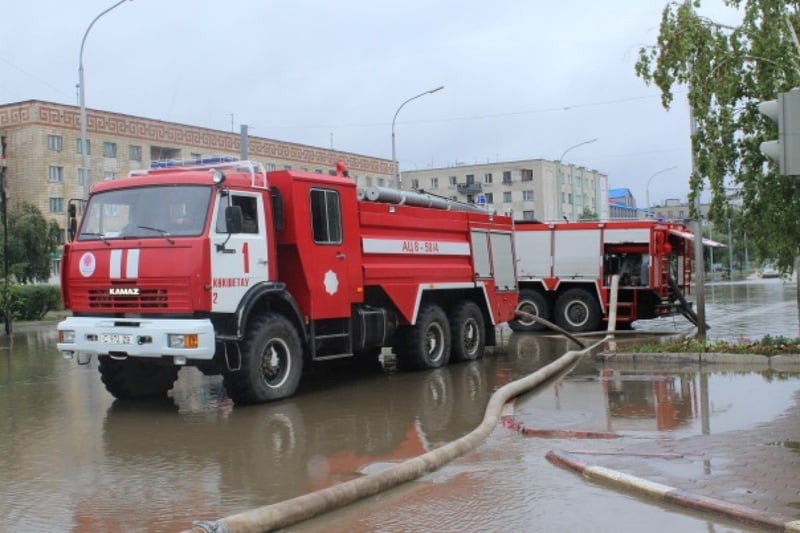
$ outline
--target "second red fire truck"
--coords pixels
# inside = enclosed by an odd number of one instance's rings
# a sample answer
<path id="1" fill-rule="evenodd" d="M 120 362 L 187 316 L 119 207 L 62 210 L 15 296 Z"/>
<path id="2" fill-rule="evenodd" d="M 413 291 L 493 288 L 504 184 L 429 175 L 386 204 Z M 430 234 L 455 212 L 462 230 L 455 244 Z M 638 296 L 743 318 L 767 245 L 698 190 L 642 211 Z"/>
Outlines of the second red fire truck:
<path id="1" fill-rule="evenodd" d="M 612 275 L 620 275 L 618 296 L 617 325 L 627 327 L 636 320 L 681 314 L 696 324 L 697 317 L 685 297 L 690 288 L 693 259 L 692 246 L 693 236 L 683 224 L 643 220 L 597 222 L 519 223 L 515 226 L 518 280 L 520 289 L 520 310 L 552 322 L 569 332 L 585 332 L 599 330 L 609 318 Z M 515 331 L 534 331 L 546 328 L 542 324 L 523 315 L 508 324 Z"/>

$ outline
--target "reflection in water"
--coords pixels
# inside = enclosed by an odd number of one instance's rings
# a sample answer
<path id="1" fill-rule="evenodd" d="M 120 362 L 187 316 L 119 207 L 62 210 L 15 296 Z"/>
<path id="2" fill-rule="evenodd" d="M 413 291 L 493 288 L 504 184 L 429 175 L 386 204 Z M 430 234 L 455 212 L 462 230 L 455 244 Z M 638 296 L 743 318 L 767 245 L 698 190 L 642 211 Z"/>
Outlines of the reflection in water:
<path id="1" fill-rule="evenodd" d="M 652 422 L 658 431 L 672 431 L 688 425 L 696 416 L 697 401 L 695 376 L 687 374 L 671 375 L 626 375 L 611 369 L 601 369 L 600 378 L 607 403 L 609 418 L 615 421 L 612 425 L 618 430 L 627 429 L 635 430 L 652 429 Z"/>
<path id="2" fill-rule="evenodd" d="M 193 369 L 183 369 L 169 400 L 134 404 L 116 401 L 104 390 L 94 363 L 83 368 L 70 364 L 57 354 L 53 327 L 35 330 L 15 332 L 12 340 L 0 338 L 0 472 L 0 524 L 12 531 L 73 529 L 77 531 L 184 530 L 193 519 L 213 518 L 286 499 L 353 478 L 440 446 L 469 432 L 481 422 L 488 398 L 496 389 L 551 362 L 576 345 L 560 336 L 499 333 L 505 343 L 481 360 L 426 372 L 402 373 L 390 372 L 354 373 L 346 368 L 317 372 L 305 379 L 297 396 L 278 403 L 234 408 L 218 377 L 207 377 Z M 681 368 L 652 371 L 583 357 L 571 373 L 518 400 L 517 407 L 527 426 L 621 431 L 638 429 L 693 434 L 703 431 L 702 420 L 713 434 L 776 418 L 791 402 L 800 385 L 797 374 L 737 373 Z M 532 489 L 524 503 L 531 509 L 549 497 L 548 487 L 538 487 L 542 473 L 525 457 L 511 457 L 512 472 L 527 467 L 529 479 L 509 478 L 508 482 Z M 495 495 L 498 481 L 491 471 L 463 478 L 463 495 Z M 469 529 L 460 500 L 454 499 L 454 529 Z M 397 525 L 398 531 L 413 523 L 435 528 L 423 515 Z M 515 520 L 497 516 L 496 529 L 514 529 Z M 432 500 L 442 489 L 434 483 L 425 494 Z M 733 304 L 727 312 L 753 311 Z"/>

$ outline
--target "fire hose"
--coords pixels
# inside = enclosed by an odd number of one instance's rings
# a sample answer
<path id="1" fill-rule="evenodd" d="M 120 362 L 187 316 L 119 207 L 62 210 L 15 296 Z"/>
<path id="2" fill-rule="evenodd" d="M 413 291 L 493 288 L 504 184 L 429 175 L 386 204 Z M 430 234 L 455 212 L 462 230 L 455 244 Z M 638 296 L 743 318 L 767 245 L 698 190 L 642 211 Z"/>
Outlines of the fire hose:
<path id="1" fill-rule="evenodd" d="M 609 334 L 589 347 L 574 339 L 583 349 L 568 351 L 559 358 L 531 374 L 501 387 L 489 399 L 482 422 L 471 432 L 452 442 L 386 469 L 287 500 L 235 514 L 213 521 L 194 521 L 188 533 L 236 533 L 270 531 L 286 527 L 347 505 L 416 479 L 475 449 L 497 428 L 504 406 L 509 400 L 531 390 L 559 374 L 568 371 L 585 355 L 613 336 L 613 323 L 609 320 Z M 612 311 L 615 311 L 615 298 L 617 283 L 612 282 Z"/>

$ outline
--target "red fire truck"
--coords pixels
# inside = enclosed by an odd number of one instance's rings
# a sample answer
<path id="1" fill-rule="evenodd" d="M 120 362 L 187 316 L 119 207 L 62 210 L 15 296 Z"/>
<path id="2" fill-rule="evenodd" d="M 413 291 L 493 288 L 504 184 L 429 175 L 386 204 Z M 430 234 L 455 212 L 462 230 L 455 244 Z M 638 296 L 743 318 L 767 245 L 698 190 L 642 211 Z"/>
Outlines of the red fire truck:
<path id="1" fill-rule="evenodd" d="M 64 247 L 61 278 L 62 298 L 72 316 L 58 324 L 58 350 L 84 364 L 97 354 L 102 379 L 108 391 L 121 399 L 166 394 L 183 366 L 196 366 L 208 374 L 222 374 L 226 391 L 237 404 L 276 400 L 294 394 L 303 372 L 311 363 L 350 357 L 376 366 L 383 346 L 392 346 L 401 367 L 424 369 L 481 357 L 485 345 L 495 344 L 495 325 L 513 319 L 517 302 L 512 220 L 475 207 L 417 193 L 375 187 L 360 193 L 345 171 L 334 176 L 292 171 L 266 172 L 260 164 L 247 161 L 207 161 L 183 167 L 173 162 L 122 179 L 95 184 L 79 228 L 71 206 L 70 241 Z"/>
<path id="2" fill-rule="evenodd" d="M 611 278 L 615 273 L 620 275 L 618 298 L 617 325 L 627 328 L 635 320 L 682 314 L 695 324 L 698 318 L 684 297 L 689 292 L 693 259 L 692 249 L 693 235 L 683 224 L 658 222 L 651 220 L 630 221 L 534 223 L 518 222 L 515 228 L 518 279 L 520 290 L 520 310 L 553 322 L 569 332 L 597 331 L 608 320 Z M 522 315 L 508 324 L 515 331 L 535 331 L 545 328 L 542 324 Z"/>

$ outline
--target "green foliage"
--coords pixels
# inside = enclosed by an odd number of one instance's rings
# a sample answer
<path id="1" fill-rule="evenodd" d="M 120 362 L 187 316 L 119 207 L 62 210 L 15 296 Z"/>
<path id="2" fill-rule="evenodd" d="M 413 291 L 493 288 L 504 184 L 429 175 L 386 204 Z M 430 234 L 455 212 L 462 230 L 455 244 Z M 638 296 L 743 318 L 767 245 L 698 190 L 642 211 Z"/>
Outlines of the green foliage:
<path id="1" fill-rule="evenodd" d="M 5 321 L 7 309 L 10 314 L 12 321 L 26 321 L 41 320 L 49 312 L 63 309 L 59 287 L 51 285 L 8 285 L 10 286 L 0 285 L 0 320 Z"/>
<path id="2" fill-rule="evenodd" d="M 9 209 L 7 242 L 9 275 L 15 282 L 24 284 L 47 281 L 51 274 L 51 262 L 53 253 L 57 250 L 60 231 L 56 222 L 48 222 L 37 207 L 29 203 L 23 203 Z M 4 257 L 5 249 L 0 245 L 0 257 Z"/>
<path id="3" fill-rule="evenodd" d="M 655 45 L 641 48 L 635 72 L 648 84 L 655 84 L 660 90 L 664 107 L 669 108 L 677 90 L 687 89 L 689 103 L 696 126 L 692 141 L 696 172 L 691 176 L 689 201 L 694 215 L 694 199 L 708 186 L 711 192 L 710 220 L 722 224 L 730 215 L 728 188 L 734 187 L 740 190 L 743 229 L 759 260 L 771 260 L 784 272 L 792 270 L 800 239 L 800 184 L 793 178 L 779 176 L 775 165 L 767 162 L 759 150 L 760 142 L 777 137 L 775 125 L 758 112 L 756 105 L 800 84 L 800 63 L 788 24 L 798 29 L 800 0 L 723 0 L 724 5 L 740 11 L 742 22 L 736 27 L 719 24 L 700 15 L 702 0 L 685 0 L 681 2 L 669 2 L 663 10 L 659 35 Z"/>
<path id="4" fill-rule="evenodd" d="M 583 211 L 580 214 L 578 218 L 579 221 L 584 221 L 584 220 L 588 221 L 599 220 L 599 215 L 594 211 L 590 208 L 584 207 Z"/>
<path id="5" fill-rule="evenodd" d="M 800 354 L 800 338 L 792 339 L 781 336 L 773 337 L 768 335 L 757 341 L 743 339 L 737 342 L 723 341 L 699 341 L 694 338 L 688 338 L 677 341 L 662 343 L 641 345 L 629 348 L 632 351 L 647 353 L 715 353 L 752 354 L 769 356 L 783 354 Z"/>

